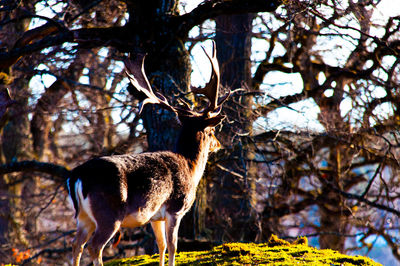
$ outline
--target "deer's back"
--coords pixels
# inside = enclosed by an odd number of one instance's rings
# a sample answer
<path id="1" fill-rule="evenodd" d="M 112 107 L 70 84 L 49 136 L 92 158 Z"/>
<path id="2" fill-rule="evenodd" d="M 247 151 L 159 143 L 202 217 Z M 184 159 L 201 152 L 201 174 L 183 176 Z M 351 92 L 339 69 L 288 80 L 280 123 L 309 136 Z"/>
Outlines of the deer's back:
<path id="1" fill-rule="evenodd" d="M 146 220 L 161 208 L 171 212 L 186 211 L 191 205 L 195 195 L 195 187 L 191 187 L 190 177 L 190 173 L 186 160 L 179 155 L 171 152 L 166 151 L 149 153 L 108 156 L 92 159 L 77 167 L 73 171 L 73 178 L 82 180 L 82 193 L 84 197 L 90 196 L 92 205 L 103 201 L 110 205 L 110 208 L 124 210 L 118 215 L 127 216 L 132 214 L 139 215 L 141 211 L 144 218 L 135 217 L 131 219 Z"/>

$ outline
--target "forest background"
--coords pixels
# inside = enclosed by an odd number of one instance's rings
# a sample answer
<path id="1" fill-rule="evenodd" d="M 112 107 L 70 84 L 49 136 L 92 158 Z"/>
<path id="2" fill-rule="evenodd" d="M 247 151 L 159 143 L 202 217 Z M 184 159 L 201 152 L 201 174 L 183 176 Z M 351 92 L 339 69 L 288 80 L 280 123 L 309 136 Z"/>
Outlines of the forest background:
<path id="1" fill-rule="evenodd" d="M 171 148 L 179 126 L 171 112 L 153 107 L 146 107 L 142 116 L 138 116 L 137 102 L 142 98 L 131 90 L 125 76 L 122 61 L 132 51 L 147 52 L 145 67 L 153 87 L 169 97 L 170 102 L 178 104 L 179 98 L 196 107 L 202 100 L 189 93 L 190 84 L 201 87 L 209 78 L 210 68 L 204 55 L 199 52 L 201 44 L 207 48 L 214 39 L 217 45 L 217 55 L 221 68 L 223 90 L 235 90 L 234 96 L 225 104 L 223 112 L 228 116 L 216 134 L 224 148 L 211 157 L 199 188 L 194 206 L 184 219 L 180 231 L 179 250 L 200 249 L 217 243 L 237 241 L 264 242 L 272 233 L 289 240 L 305 234 L 313 246 L 335 249 L 345 253 L 367 255 L 386 265 L 400 263 L 400 174 L 400 89 L 399 85 L 400 15 L 387 1 L 317 0 L 182 1 L 172 0 L 135 1 L 101 0 L 93 1 L 23 0 L 13 1 L 1 0 L 0 8 L 0 91 L 8 88 L 14 101 L 0 120 L 1 141 L 0 156 L 0 263 L 41 263 L 62 264 L 69 260 L 75 224 L 64 184 L 69 169 L 95 156 Z M 157 252 L 150 228 L 124 230 L 123 240 L 118 249 L 106 248 L 105 257 L 110 258 Z"/>

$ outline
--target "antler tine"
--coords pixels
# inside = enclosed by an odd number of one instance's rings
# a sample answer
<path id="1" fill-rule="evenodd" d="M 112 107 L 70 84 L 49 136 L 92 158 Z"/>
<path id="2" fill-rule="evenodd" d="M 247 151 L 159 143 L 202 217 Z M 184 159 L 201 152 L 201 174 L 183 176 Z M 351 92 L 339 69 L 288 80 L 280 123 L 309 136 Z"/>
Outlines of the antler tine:
<path id="1" fill-rule="evenodd" d="M 218 107 L 218 97 L 220 81 L 220 73 L 218 61 L 216 57 L 216 46 L 214 41 L 211 43 L 213 44 L 212 49 L 212 54 L 211 56 L 206 52 L 204 47 L 202 47 L 203 50 L 207 56 L 212 66 L 212 71 L 210 80 L 206 85 L 204 88 L 192 88 L 192 92 L 199 94 L 204 94 L 209 100 L 210 101 L 209 106 L 206 110 L 207 112 L 211 112 L 215 111 Z"/>
<path id="2" fill-rule="evenodd" d="M 145 94 L 147 97 L 144 101 L 140 103 L 139 110 L 139 115 L 142 111 L 144 105 L 148 103 L 159 104 L 171 111 L 176 112 L 175 108 L 169 105 L 168 101 L 163 95 L 158 92 L 154 93 L 148 80 L 144 70 L 144 64 L 145 54 L 137 54 L 134 60 L 125 59 L 124 62 L 126 69 L 126 73 L 129 78 L 132 85 L 139 91 Z"/>

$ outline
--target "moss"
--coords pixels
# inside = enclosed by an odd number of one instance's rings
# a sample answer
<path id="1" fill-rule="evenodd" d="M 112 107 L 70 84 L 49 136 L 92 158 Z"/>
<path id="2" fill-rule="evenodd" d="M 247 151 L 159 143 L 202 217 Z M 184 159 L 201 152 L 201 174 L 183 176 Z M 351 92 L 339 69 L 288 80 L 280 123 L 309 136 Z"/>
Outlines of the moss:
<path id="1" fill-rule="evenodd" d="M 305 237 L 300 237 L 294 241 L 293 244 L 298 245 L 304 245 L 308 246 L 308 239 Z"/>
<path id="2" fill-rule="evenodd" d="M 267 243 L 269 247 L 282 246 L 289 246 L 290 244 L 290 243 L 284 240 L 280 239 L 275 235 L 271 235 L 271 236 L 268 241 Z"/>
<path id="3" fill-rule="evenodd" d="M 272 236 L 267 243 L 260 244 L 248 243 L 227 243 L 208 251 L 196 252 L 181 252 L 177 254 L 176 261 L 178 265 L 296 265 L 377 265 L 381 265 L 366 257 L 358 256 L 351 256 L 340 254 L 339 252 L 327 249 L 321 250 L 312 247 L 308 247 L 306 238 L 304 237 L 298 239 L 292 243 L 282 240 L 275 236 Z M 149 256 L 144 255 L 131 258 L 116 260 L 106 263 L 107 266 L 138 265 L 158 265 L 159 259 L 158 255 Z"/>

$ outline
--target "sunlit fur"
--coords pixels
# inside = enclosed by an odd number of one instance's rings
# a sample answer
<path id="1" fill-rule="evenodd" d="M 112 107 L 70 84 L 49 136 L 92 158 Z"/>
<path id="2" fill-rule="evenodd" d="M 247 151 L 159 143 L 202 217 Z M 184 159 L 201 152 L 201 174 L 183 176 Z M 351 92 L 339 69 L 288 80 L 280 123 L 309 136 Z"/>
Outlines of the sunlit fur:
<path id="1" fill-rule="evenodd" d="M 179 225 L 182 218 L 192 205 L 195 199 L 196 189 L 206 166 L 209 153 L 218 149 L 220 144 L 214 135 L 214 127 L 220 123 L 223 117 L 215 117 L 211 119 L 206 117 L 180 117 L 182 127 L 174 151 L 165 151 L 149 153 L 120 155 L 96 158 L 88 161 L 74 169 L 68 183 L 71 198 L 74 203 L 78 227 L 76 236 L 73 245 L 73 265 L 78 265 L 83 249 L 84 244 L 91 238 L 87 245 L 94 265 L 102 265 L 102 251 L 105 245 L 121 227 L 134 227 L 141 226 L 150 222 L 154 231 L 159 249 L 160 257 L 160 265 L 164 265 L 164 256 L 167 246 L 169 255 L 169 265 L 174 265 Z"/>

